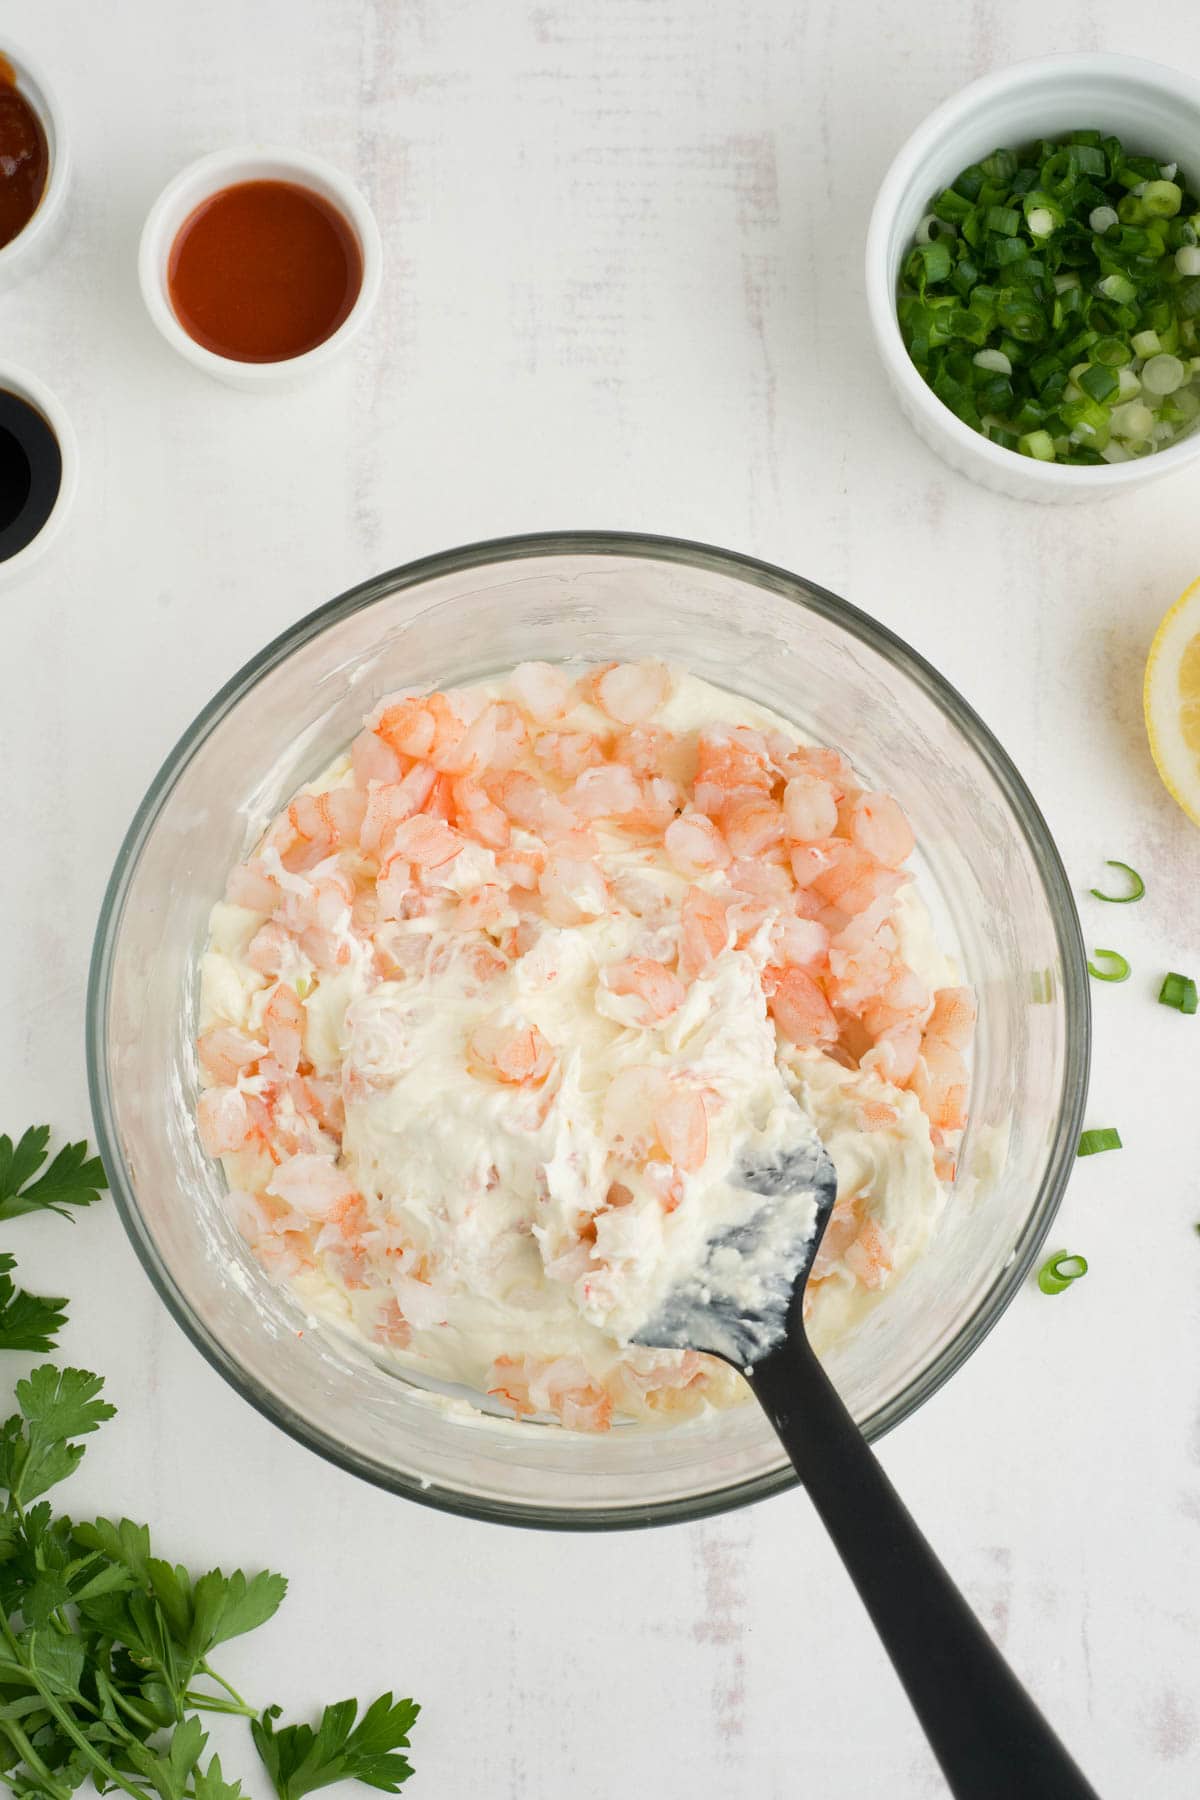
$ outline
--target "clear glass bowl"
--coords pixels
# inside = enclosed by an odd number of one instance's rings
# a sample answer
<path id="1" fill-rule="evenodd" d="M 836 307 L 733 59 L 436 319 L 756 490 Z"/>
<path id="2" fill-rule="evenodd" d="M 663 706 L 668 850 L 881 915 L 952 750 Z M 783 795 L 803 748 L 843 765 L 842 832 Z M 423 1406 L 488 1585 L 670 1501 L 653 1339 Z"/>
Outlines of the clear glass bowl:
<path id="1" fill-rule="evenodd" d="M 212 903 L 271 815 L 351 738 L 374 699 L 394 687 L 479 680 L 525 659 L 666 657 L 786 715 L 818 740 L 845 748 L 867 780 L 894 791 L 913 820 L 940 931 L 951 938 L 980 1003 L 969 1130 L 957 1188 L 931 1251 L 828 1358 L 829 1371 L 868 1437 L 876 1438 L 909 1414 L 960 1366 L 997 1319 L 1038 1253 L 1073 1163 L 1085 1097 L 1090 1031 L 1085 958 L 1069 886 L 1045 823 L 1015 768 L 982 722 L 935 670 L 886 630 L 836 597 L 781 570 L 702 545 L 630 535 L 574 533 L 497 540 L 426 559 L 362 584 L 292 627 L 228 682 L 173 749 L 133 821 L 108 886 L 94 949 L 88 1005 L 88 1064 L 97 1131 L 123 1221 L 166 1306 L 213 1366 L 265 1415 L 330 1460 L 399 1494 L 456 1512 L 541 1527 L 624 1527 L 697 1517 L 775 1494 L 796 1480 L 760 1410 L 751 1404 L 666 1431 L 628 1426 L 594 1438 L 540 1425 L 474 1421 L 312 1323 L 258 1270 L 226 1215 L 220 1171 L 201 1153 L 194 1127 L 197 961 Z"/>

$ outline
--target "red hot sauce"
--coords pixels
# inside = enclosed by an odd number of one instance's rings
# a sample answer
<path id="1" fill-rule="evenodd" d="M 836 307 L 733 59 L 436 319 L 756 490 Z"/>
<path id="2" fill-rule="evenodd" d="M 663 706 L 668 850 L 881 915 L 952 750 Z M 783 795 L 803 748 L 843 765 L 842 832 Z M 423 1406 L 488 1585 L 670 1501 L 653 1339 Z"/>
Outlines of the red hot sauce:
<path id="1" fill-rule="evenodd" d="M 172 308 L 185 331 L 202 347 L 231 360 L 260 363 L 288 360 L 311 350 L 332 336 L 350 313 L 362 285 L 362 257 L 357 238 L 345 217 L 321 196 L 302 186 L 278 180 L 253 180 L 232 185 L 209 197 L 186 219 L 175 237 L 168 262 L 168 289 Z"/>
<path id="2" fill-rule="evenodd" d="M 16 85 L 16 75 L 9 61 L 0 54 L 0 249 L 12 241 L 29 222 L 43 197 L 49 169 L 49 151 L 45 132 L 40 119 Z"/>

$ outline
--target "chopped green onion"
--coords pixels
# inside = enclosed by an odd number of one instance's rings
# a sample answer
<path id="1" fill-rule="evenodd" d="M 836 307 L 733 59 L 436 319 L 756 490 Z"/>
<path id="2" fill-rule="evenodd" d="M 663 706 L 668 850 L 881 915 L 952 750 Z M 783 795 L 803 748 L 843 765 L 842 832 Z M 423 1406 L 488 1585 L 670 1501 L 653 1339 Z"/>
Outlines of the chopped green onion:
<path id="1" fill-rule="evenodd" d="M 1086 1275 L 1088 1268 L 1087 1260 L 1081 1255 L 1069 1253 L 1059 1253 L 1047 1260 L 1038 1272 L 1038 1284 L 1042 1292 L 1053 1295 L 1063 1292 L 1075 1281 Z"/>
<path id="2" fill-rule="evenodd" d="M 1077 1150 L 1077 1156 L 1081 1157 L 1123 1148 L 1118 1131 L 1114 1128 L 1098 1128 L 1085 1131 L 1081 1134 Z"/>
<path id="3" fill-rule="evenodd" d="M 1118 138 L 1090 129 L 1015 151 L 1000 149 L 967 168 L 932 201 L 903 262 L 896 313 L 911 358 L 934 393 L 971 429 L 1034 460 L 1090 464 L 1123 461 L 1155 452 L 1200 426 L 1200 194 L 1174 162 L 1127 154 Z"/>
<path id="4" fill-rule="evenodd" d="M 1088 961 L 1088 968 L 1091 975 L 1097 979 L 1110 982 L 1121 982 L 1129 978 L 1131 971 L 1130 963 L 1120 953 L 1107 949 L 1097 948 L 1093 953 L 1098 961 L 1103 959 L 1112 965 L 1110 969 L 1105 970 Z"/>
<path id="5" fill-rule="evenodd" d="M 1196 983 L 1192 978 L 1172 972 L 1166 975 L 1158 996 L 1159 1003 L 1172 1007 L 1186 1014 L 1195 1014 L 1198 1008 L 1198 997 Z"/>
<path id="6" fill-rule="evenodd" d="M 1127 875 L 1132 885 L 1132 891 L 1124 895 L 1115 896 L 1106 894 L 1095 888 L 1090 890 L 1091 894 L 1099 900 L 1115 903 L 1130 903 L 1140 900 L 1145 894 L 1145 884 L 1139 874 L 1126 863 L 1110 859 L 1106 861 L 1106 866 L 1117 868 Z"/>

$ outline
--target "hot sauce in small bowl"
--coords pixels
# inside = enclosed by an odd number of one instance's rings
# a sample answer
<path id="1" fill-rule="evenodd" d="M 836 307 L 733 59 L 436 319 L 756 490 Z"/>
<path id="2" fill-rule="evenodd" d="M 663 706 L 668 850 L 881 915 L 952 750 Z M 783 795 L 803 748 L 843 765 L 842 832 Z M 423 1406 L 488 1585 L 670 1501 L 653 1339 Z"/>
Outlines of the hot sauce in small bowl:
<path id="1" fill-rule="evenodd" d="M 300 152 L 242 151 L 214 154 L 180 173 L 159 198 L 145 223 L 139 254 L 139 274 L 144 298 L 157 327 L 180 354 L 218 379 L 247 389 L 289 385 L 325 366 L 357 333 L 374 303 L 380 283 L 381 255 L 378 232 L 366 203 L 344 176 L 323 161 Z"/>
<path id="2" fill-rule="evenodd" d="M 363 258 L 355 234 L 342 213 L 314 190 L 280 180 L 253 180 L 226 187 L 202 202 L 178 229 L 168 263 L 168 293 L 176 317 L 194 341 L 215 354 L 247 363 L 271 363 L 301 356 L 327 341 L 348 317 L 362 288 Z"/>

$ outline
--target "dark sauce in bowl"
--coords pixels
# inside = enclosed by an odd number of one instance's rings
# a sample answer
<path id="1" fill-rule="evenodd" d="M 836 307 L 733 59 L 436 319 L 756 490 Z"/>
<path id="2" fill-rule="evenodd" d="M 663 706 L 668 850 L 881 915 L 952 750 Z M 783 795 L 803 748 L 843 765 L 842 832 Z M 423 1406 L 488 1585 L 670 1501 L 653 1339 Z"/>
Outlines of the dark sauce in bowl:
<path id="1" fill-rule="evenodd" d="M 33 542 L 48 521 L 59 496 L 62 479 L 62 454 L 56 435 L 43 415 L 25 399 L 0 387 L 0 564 L 12 558 Z"/>

